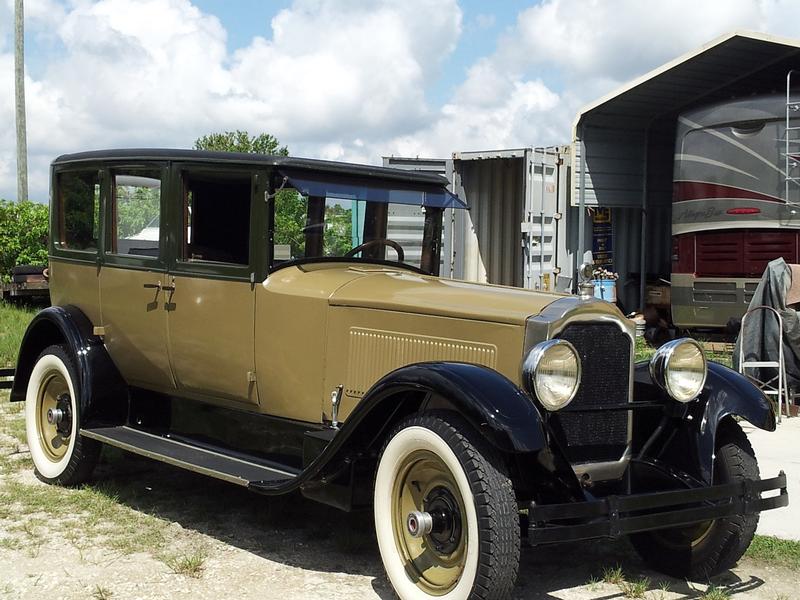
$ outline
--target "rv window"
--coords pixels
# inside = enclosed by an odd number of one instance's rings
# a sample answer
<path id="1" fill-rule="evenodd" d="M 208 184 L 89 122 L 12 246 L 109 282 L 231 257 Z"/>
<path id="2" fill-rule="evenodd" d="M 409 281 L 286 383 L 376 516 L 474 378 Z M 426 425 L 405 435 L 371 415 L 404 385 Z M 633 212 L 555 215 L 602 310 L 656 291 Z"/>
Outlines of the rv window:
<path id="1" fill-rule="evenodd" d="M 249 261 L 249 233 L 251 190 L 251 178 L 248 173 L 236 174 L 217 174 L 183 173 L 183 238 L 181 259 L 185 261 L 197 261 L 247 265 Z"/>
<path id="2" fill-rule="evenodd" d="M 112 197 L 112 221 L 111 252 L 155 258 L 159 256 L 161 184 L 159 170 L 132 170 L 113 172 Z"/>
<path id="3" fill-rule="evenodd" d="M 85 251 L 97 250 L 99 234 L 99 215 L 100 193 L 99 174 L 97 170 L 73 171 L 59 173 L 57 177 L 57 234 L 54 241 L 55 246 L 63 249 Z"/>

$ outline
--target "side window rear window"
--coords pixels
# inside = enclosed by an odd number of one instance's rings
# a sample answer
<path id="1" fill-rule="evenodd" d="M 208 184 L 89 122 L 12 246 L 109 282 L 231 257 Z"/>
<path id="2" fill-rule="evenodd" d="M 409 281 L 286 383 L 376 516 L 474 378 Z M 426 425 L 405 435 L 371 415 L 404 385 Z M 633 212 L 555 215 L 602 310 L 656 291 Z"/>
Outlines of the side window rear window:
<path id="1" fill-rule="evenodd" d="M 159 257 L 161 188 L 161 175 L 158 169 L 146 170 L 113 171 L 112 196 L 112 219 L 111 252 L 117 254 L 132 255 L 155 258 Z"/>
<path id="2" fill-rule="evenodd" d="M 183 173 L 184 220 L 181 259 L 185 261 L 215 262 L 240 265 L 249 265 L 249 243 L 251 192 L 251 174 L 221 174 Z"/>
<path id="3" fill-rule="evenodd" d="M 56 247 L 67 250 L 94 251 L 98 250 L 100 190 L 99 174 L 97 170 L 61 172 L 57 174 L 57 196 L 56 200 L 57 230 L 54 242 Z"/>

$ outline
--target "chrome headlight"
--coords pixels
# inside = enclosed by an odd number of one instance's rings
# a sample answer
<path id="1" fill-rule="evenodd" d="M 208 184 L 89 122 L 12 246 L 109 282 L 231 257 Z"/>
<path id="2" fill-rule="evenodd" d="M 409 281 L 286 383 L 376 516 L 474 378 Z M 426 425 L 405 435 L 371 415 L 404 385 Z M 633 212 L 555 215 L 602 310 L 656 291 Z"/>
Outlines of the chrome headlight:
<path id="1" fill-rule="evenodd" d="M 696 341 L 688 338 L 682 338 L 666 343 L 660 347 L 652 358 L 649 365 L 651 378 L 674 399 L 683 403 L 691 401 L 701 392 L 705 382 L 707 373 L 707 363 L 703 350 Z"/>
<path id="2" fill-rule="evenodd" d="M 555 339 L 542 342 L 533 347 L 523 363 L 523 376 L 527 379 L 526 383 L 539 401 L 547 410 L 554 411 L 563 408 L 574 398 L 580 384 L 581 370 L 580 358 L 574 347 L 568 341 Z"/>

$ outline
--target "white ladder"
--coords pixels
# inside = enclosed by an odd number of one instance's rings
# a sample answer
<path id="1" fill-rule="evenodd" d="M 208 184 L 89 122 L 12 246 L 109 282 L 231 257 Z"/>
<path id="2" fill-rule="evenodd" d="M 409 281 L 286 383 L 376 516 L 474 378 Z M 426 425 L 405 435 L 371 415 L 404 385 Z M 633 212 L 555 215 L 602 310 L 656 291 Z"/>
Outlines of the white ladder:
<path id="1" fill-rule="evenodd" d="M 792 203 L 790 195 L 791 187 L 800 188 L 800 151 L 800 125 L 791 126 L 792 116 L 800 122 L 800 97 L 792 97 L 792 75 L 800 76 L 800 71 L 790 70 L 787 74 L 786 89 L 785 142 L 785 203 L 793 205 L 800 205 L 800 197 Z"/>
<path id="2" fill-rule="evenodd" d="M 777 422 L 781 423 L 781 403 L 784 402 L 787 418 L 790 414 L 790 403 L 788 389 L 786 383 L 786 376 L 783 346 L 783 323 L 780 313 L 773 307 L 762 305 L 748 310 L 742 318 L 739 339 L 739 372 L 755 384 L 767 398 L 773 397 L 777 405 Z M 770 311 L 776 317 L 778 324 L 778 340 L 779 356 L 778 361 L 744 361 L 744 341 L 745 327 L 748 317 L 760 310 Z M 747 372 L 747 369 L 756 369 L 759 368 L 777 368 L 777 375 L 766 380 L 762 380 Z"/>

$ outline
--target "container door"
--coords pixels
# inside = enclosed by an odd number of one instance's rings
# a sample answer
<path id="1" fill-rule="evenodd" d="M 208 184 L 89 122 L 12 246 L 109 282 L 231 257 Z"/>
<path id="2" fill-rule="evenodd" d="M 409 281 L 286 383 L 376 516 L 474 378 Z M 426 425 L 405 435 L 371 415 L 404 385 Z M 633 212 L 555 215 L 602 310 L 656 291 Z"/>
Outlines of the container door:
<path id="1" fill-rule="evenodd" d="M 523 238 L 522 246 L 524 269 L 524 287 L 544 291 L 556 291 L 558 273 L 557 256 L 559 224 L 562 218 L 558 205 L 560 186 L 559 170 L 561 159 L 559 152 L 554 148 L 527 149 L 527 169 L 525 187 L 525 210 L 521 227 Z"/>
<path id="2" fill-rule="evenodd" d="M 264 204 L 262 193 L 260 202 L 253 201 L 258 186 L 256 174 L 249 170 L 234 171 L 228 168 L 223 172 L 175 165 L 174 194 L 181 199 L 174 204 L 181 210 L 174 218 L 178 224 L 173 263 L 167 291 L 166 313 L 168 324 L 170 356 L 178 387 L 187 396 L 221 404 L 234 403 L 258 404 L 254 359 L 255 294 L 253 282 L 256 258 L 250 240 L 256 236 L 253 214 Z"/>
<path id="3" fill-rule="evenodd" d="M 154 164 L 110 170 L 105 220 L 107 234 L 104 255 L 104 265 L 99 274 L 100 286 L 101 316 L 105 344 L 111 357 L 127 382 L 133 385 L 164 392 L 174 391 L 175 385 L 168 358 L 165 298 L 163 287 L 167 281 L 164 235 L 161 225 L 162 205 L 162 185 L 166 180 L 167 170 L 163 165 Z"/>

